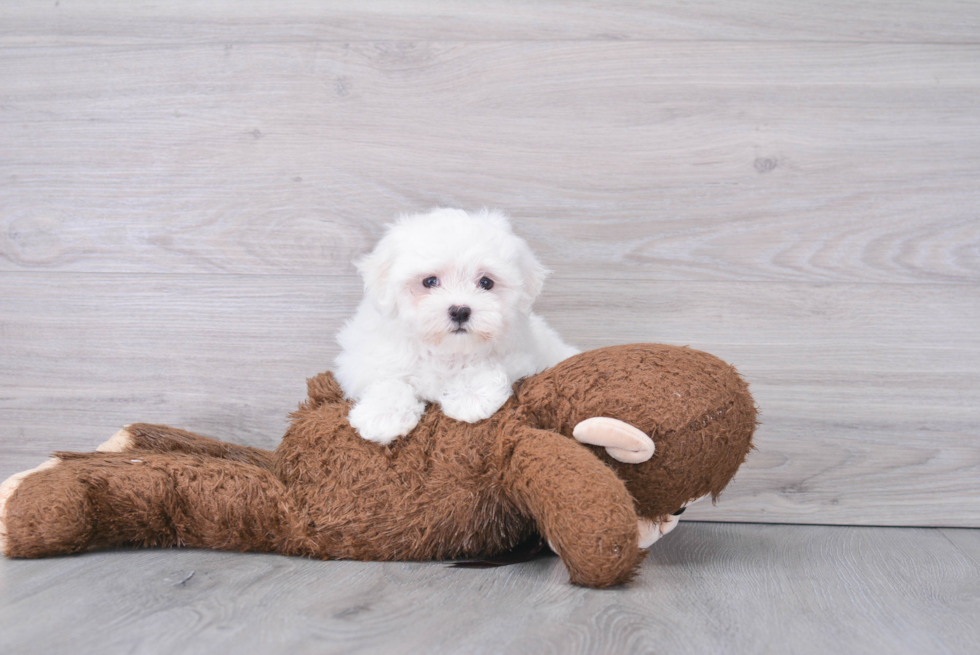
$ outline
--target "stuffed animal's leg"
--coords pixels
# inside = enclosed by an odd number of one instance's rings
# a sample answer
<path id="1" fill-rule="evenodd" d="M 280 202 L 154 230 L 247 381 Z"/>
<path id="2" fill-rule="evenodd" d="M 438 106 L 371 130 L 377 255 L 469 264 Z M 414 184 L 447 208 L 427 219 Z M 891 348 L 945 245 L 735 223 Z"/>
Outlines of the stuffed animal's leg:
<path id="1" fill-rule="evenodd" d="M 35 468 L 17 473 L 9 477 L 0 484 L 0 553 L 8 554 L 7 541 L 7 528 L 6 521 L 8 501 L 17 489 L 27 477 L 39 472 L 57 465 L 61 460 L 57 458 L 52 458 L 44 462 Z"/>
<path id="2" fill-rule="evenodd" d="M 246 551 L 302 552 L 304 523 L 291 511 L 290 499 L 281 482 L 269 471 L 248 464 L 191 455 L 132 452 L 128 453 L 71 454 L 4 482 L 0 510 L 0 551 L 11 557 L 39 557 L 121 545 L 164 546 L 185 546 Z"/>
<path id="3" fill-rule="evenodd" d="M 506 482 L 514 498 L 536 521 L 540 530 L 569 569 L 572 582 L 593 587 L 606 587 L 628 581 L 646 553 L 639 548 L 638 520 L 633 507 L 633 500 L 622 481 L 588 449 L 555 432 L 519 427 L 510 460 Z"/>
<path id="4" fill-rule="evenodd" d="M 271 470 L 273 461 L 273 452 L 265 450 L 224 442 L 187 431 L 163 425 L 136 423 L 124 427 L 96 449 L 100 452 L 120 452 L 143 451 L 162 453 L 169 452 L 202 455 L 228 460 L 248 463 Z"/>

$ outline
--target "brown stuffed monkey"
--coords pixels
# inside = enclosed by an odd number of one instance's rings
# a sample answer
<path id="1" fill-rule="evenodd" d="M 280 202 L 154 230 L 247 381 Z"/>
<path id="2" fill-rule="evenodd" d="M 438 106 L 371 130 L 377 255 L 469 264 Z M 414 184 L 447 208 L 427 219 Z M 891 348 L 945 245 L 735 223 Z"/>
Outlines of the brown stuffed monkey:
<path id="1" fill-rule="evenodd" d="M 757 412 L 746 385 L 732 367 L 707 353 L 673 346 L 638 344 L 587 351 L 515 384 L 515 394 L 493 417 L 472 425 L 449 419 L 433 405 L 409 435 L 386 447 L 361 439 L 345 420 L 349 406 L 329 372 L 308 380 L 309 396 L 292 415 L 292 423 L 275 452 L 226 443 L 166 426 L 130 424 L 92 453 L 59 453 L 36 469 L 14 475 L 0 486 L 0 550 L 9 557 L 40 557 L 114 546 L 180 546 L 301 555 L 322 559 L 423 560 L 486 557 L 502 553 L 536 533 L 543 535 L 567 566 L 573 583 L 602 588 L 630 580 L 649 545 L 676 524 L 675 512 L 704 495 L 719 495 L 750 450 Z"/>

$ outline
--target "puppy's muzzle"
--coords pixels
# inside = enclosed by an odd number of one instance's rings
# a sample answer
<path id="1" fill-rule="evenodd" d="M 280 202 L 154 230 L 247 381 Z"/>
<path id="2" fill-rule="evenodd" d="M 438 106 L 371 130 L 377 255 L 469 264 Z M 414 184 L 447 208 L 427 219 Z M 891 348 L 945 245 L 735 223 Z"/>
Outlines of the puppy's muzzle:
<path id="1" fill-rule="evenodd" d="M 461 326 L 469 320 L 471 313 L 471 309 L 467 306 L 461 306 L 451 305 L 448 310 L 451 320 L 459 326 Z"/>

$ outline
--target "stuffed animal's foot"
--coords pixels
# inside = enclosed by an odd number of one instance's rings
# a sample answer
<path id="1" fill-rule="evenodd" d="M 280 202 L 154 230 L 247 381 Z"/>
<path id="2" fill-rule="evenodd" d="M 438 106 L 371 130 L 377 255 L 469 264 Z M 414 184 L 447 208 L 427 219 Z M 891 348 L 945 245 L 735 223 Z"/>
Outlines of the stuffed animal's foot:
<path id="1" fill-rule="evenodd" d="M 129 430 L 130 426 L 126 426 L 117 432 L 108 440 L 97 447 L 95 451 L 102 452 L 124 452 L 129 450 L 133 447 L 134 440 L 133 436 Z"/>
<path id="2" fill-rule="evenodd" d="M 638 519 L 639 537 L 639 544 L 640 548 L 649 548 L 661 538 L 673 530 L 679 523 L 679 516 L 673 515 L 662 522 L 656 523 L 643 518 Z"/>
<path id="3" fill-rule="evenodd" d="M 662 537 L 674 530 L 679 523 L 681 514 L 683 514 L 687 507 L 701 500 L 708 496 L 703 496 L 686 503 L 678 510 L 661 522 L 657 523 L 643 518 L 638 518 L 638 524 L 640 535 L 639 544 L 641 548 L 648 548 L 658 541 Z"/>
<path id="4" fill-rule="evenodd" d="M 54 467 L 62 461 L 57 458 L 53 458 L 44 462 L 35 468 L 17 473 L 6 479 L 0 486 L 0 554 L 9 555 L 8 549 L 7 510 L 8 502 L 14 493 L 27 477 L 37 472 Z"/>

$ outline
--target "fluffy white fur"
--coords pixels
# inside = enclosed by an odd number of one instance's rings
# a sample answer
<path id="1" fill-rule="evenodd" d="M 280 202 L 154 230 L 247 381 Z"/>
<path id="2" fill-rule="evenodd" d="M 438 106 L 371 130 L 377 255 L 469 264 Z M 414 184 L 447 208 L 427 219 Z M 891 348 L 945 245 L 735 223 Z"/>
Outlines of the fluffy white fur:
<path id="1" fill-rule="evenodd" d="M 373 251 L 355 263 L 364 281 L 365 296 L 354 316 L 336 336 L 342 350 L 335 362 L 334 374 L 348 398 L 356 401 L 348 417 L 363 438 L 385 445 L 411 431 L 419 421 L 427 401 L 438 403 L 445 414 L 460 421 L 475 422 L 491 416 L 509 398 L 513 381 L 542 370 L 578 352 L 566 343 L 531 309 L 548 273 L 523 240 L 514 234 L 506 216 L 493 210 L 471 213 L 456 209 L 437 209 L 429 213 L 405 216 L 390 226 Z M 453 319 L 450 309 L 468 308 L 470 316 L 463 323 Z"/>

